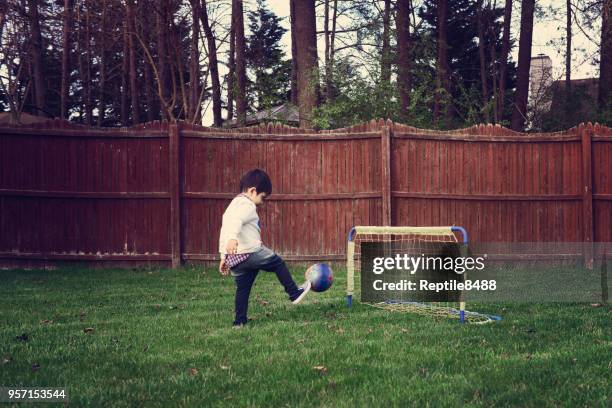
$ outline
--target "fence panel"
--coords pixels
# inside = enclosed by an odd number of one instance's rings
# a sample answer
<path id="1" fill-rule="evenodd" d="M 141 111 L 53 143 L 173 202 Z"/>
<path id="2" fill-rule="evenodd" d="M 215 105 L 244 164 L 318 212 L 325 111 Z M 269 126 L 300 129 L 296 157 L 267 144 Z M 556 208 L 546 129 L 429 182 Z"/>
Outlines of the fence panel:
<path id="1" fill-rule="evenodd" d="M 209 260 L 218 257 L 218 236 L 222 214 L 229 201 L 238 193 L 240 177 L 248 170 L 257 167 L 266 171 L 272 179 L 273 193 L 264 206 L 258 209 L 261 221 L 263 241 L 289 259 L 340 259 L 344 253 L 346 231 L 354 224 L 380 224 L 379 191 L 381 172 L 378 165 L 380 154 L 380 133 L 371 131 L 356 133 L 322 133 L 315 135 L 287 134 L 287 127 L 268 129 L 264 133 L 231 135 L 194 128 L 183 130 L 184 172 L 184 258 L 188 260 Z"/>
<path id="2" fill-rule="evenodd" d="M 593 199 L 594 237 L 595 242 L 612 242 L 612 135 L 612 129 L 605 126 L 595 125 L 593 132 L 593 140 L 592 144 L 593 152 Z"/>
<path id="3" fill-rule="evenodd" d="M 163 127 L 159 125 L 150 129 L 132 130 L 94 130 L 72 126 L 47 129 L 0 129 L 0 220 L 1 224 L 0 255 L 3 259 L 56 260 L 119 260 L 123 258 L 138 260 L 167 260 L 170 253 L 168 234 L 170 223 L 168 184 L 168 141 Z"/>

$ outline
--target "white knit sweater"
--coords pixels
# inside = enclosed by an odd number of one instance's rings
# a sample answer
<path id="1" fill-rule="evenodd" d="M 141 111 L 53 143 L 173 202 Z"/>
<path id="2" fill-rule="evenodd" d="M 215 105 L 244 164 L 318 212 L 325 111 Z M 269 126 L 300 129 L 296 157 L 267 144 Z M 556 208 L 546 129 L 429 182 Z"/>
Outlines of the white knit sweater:
<path id="1" fill-rule="evenodd" d="M 262 246 L 260 233 L 259 218 L 256 209 L 256 205 L 246 196 L 241 194 L 235 197 L 231 202 L 223 214 L 222 223 L 219 240 L 219 251 L 222 257 L 225 257 L 227 242 L 232 239 L 236 239 L 238 243 L 237 253 L 250 253 L 254 252 Z"/>

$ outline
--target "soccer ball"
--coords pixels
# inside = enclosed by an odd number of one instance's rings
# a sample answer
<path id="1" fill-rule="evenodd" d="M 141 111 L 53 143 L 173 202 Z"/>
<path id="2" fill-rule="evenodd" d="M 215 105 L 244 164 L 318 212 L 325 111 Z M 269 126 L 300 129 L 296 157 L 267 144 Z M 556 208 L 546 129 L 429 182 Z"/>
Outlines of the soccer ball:
<path id="1" fill-rule="evenodd" d="M 314 264 L 307 269 L 305 273 L 305 278 L 311 282 L 311 290 L 318 292 L 322 292 L 328 289 L 332 285 L 333 277 L 333 272 L 331 268 L 326 264 L 322 263 L 320 264 Z"/>

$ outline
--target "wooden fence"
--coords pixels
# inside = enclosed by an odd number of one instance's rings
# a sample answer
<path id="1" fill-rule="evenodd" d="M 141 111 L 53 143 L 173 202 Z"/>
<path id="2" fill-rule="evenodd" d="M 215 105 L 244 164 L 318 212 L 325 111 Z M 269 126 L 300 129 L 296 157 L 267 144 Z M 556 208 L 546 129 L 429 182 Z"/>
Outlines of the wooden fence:
<path id="1" fill-rule="evenodd" d="M 459 225 L 467 227 L 473 242 L 611 242 L 612 234 L 612 129 L 587 123 L 560 133 L 522 134 L 497 126 L 483 125 L 448 132 L 430 131 L 381 120 L 342 129 L 316 132 L 277 124 L 230 130 L 201 127 L 182 123 L 149 123 L 134 128 L 92 129 L 57 121 L 26 127 L 0 127 L 0 264 L 12 264 L 24 261 L 63 261 L 161 262 L 176 266 L 185 261 L 212 261 L 218 259 L 218 237 L 222 212 L 236 192 L 241 174 L 257 166 L 267 171 L 273 181 L 273 194 L 260 210 L 263 241 L 289 260 L 344 260 L 347 234 L 352 225 Z"/>

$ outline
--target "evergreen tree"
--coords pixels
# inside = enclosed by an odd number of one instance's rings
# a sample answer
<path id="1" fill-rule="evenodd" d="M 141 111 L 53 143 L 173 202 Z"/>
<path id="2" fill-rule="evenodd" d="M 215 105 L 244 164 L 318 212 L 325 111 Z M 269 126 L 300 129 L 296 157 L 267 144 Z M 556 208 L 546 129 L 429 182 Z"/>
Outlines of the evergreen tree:
<path id="1" fill-rule="evenodd" d="M 482 88 L 478 41 L 478 2 L 467 0 L 454 0 L 448 2 L 447 33 L 447 50 L 450 72 L 451 97 L 453 101 L 454 109 L 453 115 L 458 122 L 467 123 L 481 122 L 483 110 L 491 107 L 482 106 Z M 486 29 L 484 37 L 485 43 L 484 49 L 487 50 L 487 88 L 493 90 L 495 85 L 492 80 L 494 75 L 498 75 L 500 60 L 502 55 L 503 7 L 483 9 L 483 18 Z M 425 0 L 419 11 L 419 16 L 424 20 L 426 27 L 424 34 L 436 39 L 437 15 L 437 0 Z M 513 62 L 508 62 L 506 90 L 513 88 L 515 81 L 515 67 Z M 490 45 L 494 46 L 496 61 L 490 61 Z"/>
<path id="2" fill-rule="evenodd" d="M 287 30 L 280 25 L 281 19 L 266 7 L 265 0 L 258 0 L 256 10 L 248 12 L 250 34 L 247 39 L 246 60 L 250 77 L 248 83 L 247 91 L 250 108 L 259 110 L 282 104 L 289 99 L 290 89 L 291 62 L 283 59 L 285 54 L 280 44 L 281 38 Z"/>

